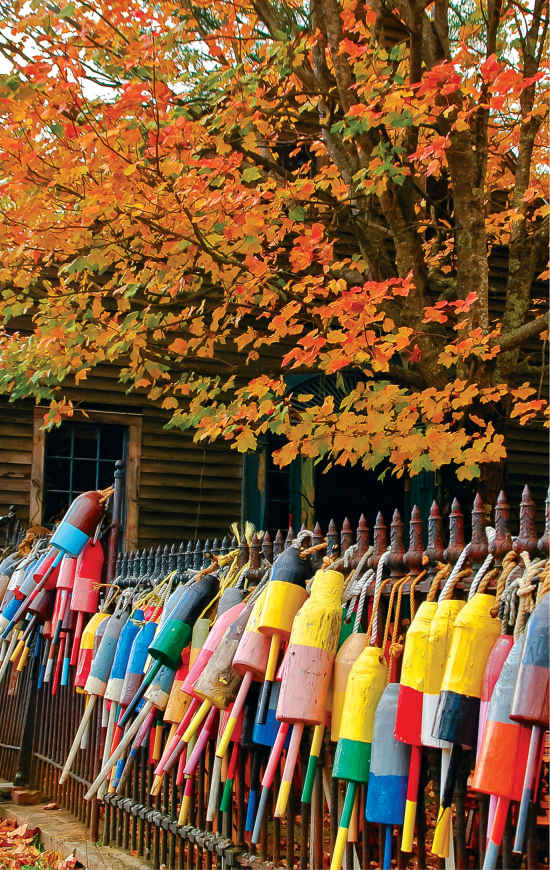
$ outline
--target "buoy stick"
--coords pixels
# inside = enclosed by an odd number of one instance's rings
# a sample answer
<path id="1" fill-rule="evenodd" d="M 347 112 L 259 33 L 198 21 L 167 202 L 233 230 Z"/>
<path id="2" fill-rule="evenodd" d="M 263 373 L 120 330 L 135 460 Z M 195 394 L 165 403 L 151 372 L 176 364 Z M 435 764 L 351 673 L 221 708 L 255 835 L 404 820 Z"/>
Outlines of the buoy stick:
<path id="1" fill-rule="evenodd" d="M 115 751 L 103 766 L 99 773 L 85 795 L 85 800 L 90 800 L 97 792 L 104 779 L 109 775 L 110 771 L 117 761 L 125 752 L 139 728 L 150 712 L 153 705 L 149 700 L 144 706 L 134 721 L 126 732 Z"/>
<path id="2" fill-rule="evenodd" d="M 221 812 L 229 812 L 231 808 L 233 785 L 237 764 L 239 753 L 239 742 L 234 742 L 228 768 L 220 808 Z"/>
<path id="3" fill-rule="evenodd" d="M 452 819 L 451 807 L 456 777 L 462 753 L 462 747 L 458 744 L 454 744 L 450 753 L 449 765 L 444 785 L 442 785 L 442 789 L 439 812 L 434 837 L 432 848 L 432 852 L 440 857 L 447 857 L 449 854 L 450 826 Z"/>
<path id="4" fill-rule="evenodd" d="M 70 663 L 71 666 L 75 666 L 77 663 L 83 629 L 84 617 L 84 611 L 78 611 L 73 640 L 71 652 Z"/>
<path id="5" fill-rule="evenodd" d="M 326 725 L 326 719 L 323 723 L 315 726 L 305 778 L 300 802 L 310 804 L 312 793 L 314 783 Z"/>
<path id="6" fill-rule="evenodd" d="M 383 866 L 383 870 L 391 870 L 392 839 L 393 826 L 389 825 L 384 825 L 384 847 Z"/>
<path id="7" fill-rule="evenodd" d="M 262 822 L 266 807 L 269 790 L 272 785 L 275 773 L 282 751 L 285 740 L 290 726 L 288 722 L 282 722 L 279 727 L 278 733 L 272 748 L 262 781 L 262 789 L 252 834 L 251 843 L 256 844 L 259 840 Z"/>
<path id="8" fill-rule="evenodd" d="M 116 703 L 112 702 L 111 701 L 109 711 L 107 725 L 102 762 L 103 766 L 109 757 L 111 750 L 113 734 L 116 718 Z M 102 785 L 98 793 L 98 798 L 101 800 L 107 787 L 107 782 L 105 781 Z"/>
<path id="9" fill-rule="evenodd" d="M 449 822 L 449 849 L 448 854 L 445 858 L 445 870 L 455 870 L 454 838 L 453 833 L 453 826 L 452 813 Z M 443 748 L 441 751 L 440 778 L 440 783 L 445 783 L 449 766 L 451 754 L 451 750 L 448 748 Z"/>
<path id="10" fill-rule="evenodd" d="M 223 758 L 227 751 L 231 737 L 237 724 L 239 716 L 244 706 L 246 699 L 253 677 L 252 671 L 247 671 L 244 676 L 233 705 L 231 713 L 228 719 L 223 733 L 217 746 L 216 753 L 218 757 Z"/>
<path id="11" fill-rule="evenodd" d="M 357 781 L 350 780 L 347 785 L 345 799 L 331 861 L 330 870 L 340 870 L 346 846 L 349 826 L 353 810 L 357 789 Z"/>
<path id="12" fill-rule="evenodd" d="M 295 768 L 299 752 L 304 726 L 304 722 L 293 723 L 292 732 L 278 795 L 274 815 L 277 818 L 282 817 L 285 813 L 291 788 Z"/>
<path id="13" fill-rule="evenodd" d="M 34 588 L 21 603 L 18 609 L 4 630 L 1 636 L 3 638 L 7 638 L 10 632 L 25 613 L 29 605 L 34 600 L 45 585 L 50 575 L 60 562 L 64 554 L 63 551 L 59 551 L 57 556 L 48 567 L 38 584 Z"/>
<path id="14" fill-rule="evenodd" d="M 193 779 L 189 777 L 186 781 L 182 802 L 178 819 L 178 825 L 184 825 L 186 822 L 189 814 L 191 802 L 193 786 Z"/>
<path id="15" fill-rule="evenodd" d="M 212 707 L 209 712 L 199 736 L 197 739 L 193 750 L 188 758 L 184 771 L 184 776 L 192 776 L 207 743 L 211 733 L 215 717 L 217 713 L 217 708 Z"/>
<path id="16" fill-rule="evenodd" d="M 193 698 L 182 719 L 177 728 L 173 738 L 167 745 L 162 757 L 154 773 L 168 773 L 172 768 L 185 746 L 185 744 L 181 739 L 182 736 L 193 716 L 198 706 L 198 700 Z"/>
<path id="17" fill-rule="evenodd" d="M 208 822 L 212 822 L 216 816 L 218 808 L 218 799 L 221 776 L 221 771 L 222 759 L 216 755 L 214 759 L 211 776 L 211 781 L 208 802 L 206 819 Z"/>
<path id="18" fill-rule="evenodd" d="M 97 695 L 92 695 L 88 697 L 86 706 L 80 723 L 75 736 L 65 763 L 58 783 L 61 785 L 66 781 L 71 769 L 83 736 L 87 728 L 95 705 L 98 697 Z"/>
<path id="19" fill-rule="evenodd" d="M 510 801 L 508 798 L 499 796 L 490 835 L 485 854 L 483 866 L 483 870 L 495 870 L 506 823 Z"/>
<path id="20" fill-rule="evenodd" d="M 253 749 L 252 755 L 250 775 L 250 788 L 249 792 L 245 825 L 245 831 L 248 832 L 252 831 L 256 814 L 258 798 L 258 793 L 260 785 L 260 774 L 262 755 L 260 748 L 258 747 Z"/>
<path id="21" fill-rule="evenodd" d="M 117 762 L 113 783 L 115 791 L 120 791 L 127 779 L 131 770 L 138 751 L 143 744 L 153 723 L 155 712 L 153 708 L 146 717 L 138 730 L 129 752 L 126 762 L 122 759 Z M 122 765 L 120 770 L 117 769 L 119 764 Z"/>
<path id="22" fill-rule="evenodd" d="M 533 725 L 531 732 L 528 755 L 525 772 L 521 799 L 519 807 L 515 837 L 513 847 L 513 853 L 522 854 L 526 829 L 529 805 L 533 798 L 535 786 L 535 780 L 543 731 L 542 727 L 538 725 Z"/>
<path id="23" fill-rule="evenodd" d="M 256 724 L 261 725 L 265 723 L 272 684 L 275 678 L 280 648 L 281 639 L 279 634 L 276 633 L 272 635 L 271 640 L 268 660 L 265 674 L 265 678 L 261 688 L 258 703 L 256 719 Z"/>
<path id="24" fill-rule="evenodd" d="M 411 757 L 404 818 L 402 834 L 401 851 L 409 853 L 413 851 L 413 843 L 417 806 L 422 757 L 422 746 L 416 745 L 411 745 Z"/>
<path id="25" fill-rule="evenodd" d="M 206 699 L 205 698 L 181 738 L 183 743 L 188 743 L 195 734 L 212 706 L 212 702 Z"/>
<path id="26" fill-rule="evenodd" d="M 0 685 L 1 685 L 6 673 L 8 667 L 10 663 L 10 659 L 14 649 L 18 641 L 18 632 L 14 631 L 11 638 L 9 642 L 8 648 L 5 655 L 0 668 Z"/>
<path id="27" fill-rule="evenodd" d="M 123 728 L 128 723 L 129 719 L 146 690 L 153 680 L 160 668 L 162 664 L 160 660 L 156 660 L 145 676 L 139 688 L 129 703 L 118 723 L 119 727 Z"/>

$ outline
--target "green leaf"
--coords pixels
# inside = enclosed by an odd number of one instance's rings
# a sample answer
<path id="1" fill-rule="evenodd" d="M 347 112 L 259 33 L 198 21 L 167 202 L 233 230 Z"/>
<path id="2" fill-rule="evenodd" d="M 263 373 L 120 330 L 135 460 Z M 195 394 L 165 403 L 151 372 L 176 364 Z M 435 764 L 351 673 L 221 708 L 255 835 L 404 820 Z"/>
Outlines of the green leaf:
<path id="1" fill-rule="evenodd" d="M 289 211 L 289 217 L 294 221 L 300 222 L 304 221 L 305 217 L 305 212 L 302 206 L 297 205 L 292 207 Z"/>
<path id="2" fill-rule="evenodd" d="M 257 167 L 248 167 L 242 172 L 242 177 L 243 181 L 247 183 L 252 182 L 261 178 L 261 174 Z"/>
<path id="3" fill-rule="evenodd" d="M 76 10 L 74 5 L 72 3 L 68 3 L 57 15 L 61 18 L 74 18 L 76 14 Z"/>

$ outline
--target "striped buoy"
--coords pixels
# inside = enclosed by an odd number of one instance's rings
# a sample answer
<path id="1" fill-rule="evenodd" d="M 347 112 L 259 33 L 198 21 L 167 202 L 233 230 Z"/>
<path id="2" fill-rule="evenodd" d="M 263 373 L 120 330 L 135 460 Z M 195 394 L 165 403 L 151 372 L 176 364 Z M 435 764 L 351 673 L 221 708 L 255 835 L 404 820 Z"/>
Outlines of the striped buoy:
<path id="1" fill-rule="evenodd" d="M 517 853 L 522 853 L 527 819 L 528 808 L 534 794 L 536 774 L 541 747 L 543 730 L 548 728 L 549 716 L 550 652 L 550 596 L 545 594 L 532 613 L 526 628 L 524 645 L 509 717 L 514 721 L 531 727 L 529 750 L 524 779 L 513 850 Z"/>
<path id="2" fill-rule="evenodd" d="M 383 862 L 383 870 L 390 870 L 392 829 L 394 825 L 402 825 L 404 820 L 411 749 L 407 743 L 398 741 L 394 738 L 394 733 L 398 703 L 399 683 L 390 683 L 385 688 L 376 710 L 373 735 L 365 815 L 367 821 L 384 825 L 385 831 L 385 842 Z"/>
<path id="3" fill-rule="evenodd" d="M 217 746 L 216 753 L 217 758 L 224 758 L 235 727 L 242 711 L 251 685 L 253 680 L 263 681 L 269 655 L 270 641 L 268 636 L 258 630 L 258 624 L 263 608 L 267 589 L 263 589 L 253 607 L 238 645 L 232 663 L 234 670 L 243 678 L 231 712 L 227 719 L 223 732 Z"/>
<path id="4" fill-rule="evenodd" d="M 276 715 L 279 721 L 293 723 L 292 732 L 274 816 L 279 818 L 285 812 L 303 731 L 304 725 L 320 725 L 325 721 L 327 696 L 332 674 L 332 669 L 340 635 L 342 615 L 341 602 L 344 580 L 344 575 L 340 572 L 329 569 L 317 571 L 312 581 L 310 597 L 301 607 L 294 619 L 290 636 Z"/>
<path id="5" fill-rule="evenodd" d="M 74 633 L 70 662 L 71 666 L 76 665 L 85 614 L 92 614 L 96 612 L 98 607 L 100 587 L 104 561 L 104 552 L 101 543 L 97 541 L 89 540 L 78 557 L 70 606 L 71 610 L 77 612 L 77 618 Z"/>
<path id="6" fill-rule="evenodd" d="M 270 639 L 270 650 L 264 680 L 258 701 L 257 720 L 258 724 L 263 724 L 266 716 L 271 686 L 275 677 L 281 644 L 290 637 L 294 617 L 308 596 L 305 587 L 306 580 L 312 575 L 309 559 L 301 559 L 298 548 L 291 546 L 281 553 L 274 561 L 264 600 L 264 603 L 257 627 L 259 632 L 267 635 Z"/>
<path id="7" fill-rule="evenodd" d="M 341 865 L 358 784 L 369 782 L 371 747 L 373 736 L 375 712 L 386 684 L 386 665 L 380 647 L 367 646 L 360 654 L 349 673 L 332 774 L 336 778 L 348 781 L 345 801 L 331 863 L 331 870 L 339 870 Z"/>
<path id="8" fill-rule="evenodd" d="M 396 739 L 411 746 L 411 754 L 406 805 L 402 835 L 401 850 L 405 852 L 412 852 L 422 756 L 422 720 L 423 696 L 427 659 L 427 652 L 430 627 L 437 609 L 437 603 L 433 601 L 425 601 L 420 605 L 411 623 L 406 635 L 395 723 L 394 735 Z"/>
<path id="9" fill-rule="evenodd" d="M 456 618 L 432 732 L 433 737 L 453 744 L 448 772 L 442 790 L 439 814 L 432 849 L 433 853 L 445 858 L 449 853 L 449 842 L 451 813 L 450 809 L 461 747 L 472 748 L 476 745 L 479 710 L 483 677 L 489 655 L 500 632 L 500 621 L 491 614 L 496 602 L 495 596 L 483 593 L 476 593 L 469 599 Z"/>
<path id="10" fill-rule="evenodd" d="M 505 660 L 491 696 L 484 733 L 471 784 L 474 790 L 497 796 L 496 810 L 489 834 L 483 870 L 494 870 L 503 834 L 510 801 L 520 799 L 529 746 L 529 732 L 526 727 L 512 721 L 509 714 L 523 646 L 523 636 L 514 642 Z"/>

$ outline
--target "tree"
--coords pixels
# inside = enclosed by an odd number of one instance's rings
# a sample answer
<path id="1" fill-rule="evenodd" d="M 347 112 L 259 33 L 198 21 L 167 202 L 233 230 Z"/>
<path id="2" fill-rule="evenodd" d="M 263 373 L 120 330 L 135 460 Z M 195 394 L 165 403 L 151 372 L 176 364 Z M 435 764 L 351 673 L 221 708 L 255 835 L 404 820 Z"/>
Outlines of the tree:
<path id="1" fill-rule="evenodd" d="M 545 163 L 548 5 L 540 0 L 473 0 L 451 3 L 447 0 L 312 0 L 308 3 L 268 0 L 71 0 L 65 4 L 4 0 L 0 47 L 7 64 L 0 86 L 1 262 L 2 317 L 0 386 L 13 397 L 50 398 L 49 424 L 72 412 L 60 385 L 69 374 L 81 382 L 98 363 L 122 361 L 121 379 L 170 411 L 172 426 L 196 428 L 196 439 L 224 438 L 241 451 L 254 448 L 258 436 L 269 431 L 285 436 L 279 462 L 301 455 L 373 467 L 387 459 L 398 475 L 453 463 L 460 478 L 470 479 L 506 455 L 502 426 L 509 417 L 528 424 L 546 408 L 538 386 L 541 341 L 546 342 L 548 323 L 542 287 L 548 234 Z M 285 373 L 309 371 L 335 375 L 343 370 L 357 373 L 356 385 L 340 403 L 287 390 Z M 492 262 L 505 263 L 505 288 L 500 297 L 493 286 Z M 29 330 L 13 328 L 14 318 L 29 317 Z"/>

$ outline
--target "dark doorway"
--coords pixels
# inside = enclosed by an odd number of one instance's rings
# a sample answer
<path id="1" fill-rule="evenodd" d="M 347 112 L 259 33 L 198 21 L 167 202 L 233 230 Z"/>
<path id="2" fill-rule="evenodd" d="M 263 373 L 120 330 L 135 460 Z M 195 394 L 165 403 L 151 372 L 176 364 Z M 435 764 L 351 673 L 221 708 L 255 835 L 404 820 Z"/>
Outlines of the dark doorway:
<path id="1" fill-rule="evenodd" d="M 378 510 L 382 511 L 385 521 L 388 527 L 395 507 L 399 510 L 403 519 L 404 509 L 404 481 L 386 474 L 383 480 L 379 479 L 380 471 L 369 471 L 358 468 L 334 467 L 326 472 L 320 463 L 315 470 L 315 517 L 325 532 L 330 519 L 334 519 L 339 529 L 347 516 L 355 530 L 361 513 L 365 515 L 368 527 L 372 531 Z"/>

